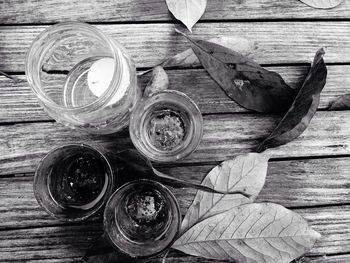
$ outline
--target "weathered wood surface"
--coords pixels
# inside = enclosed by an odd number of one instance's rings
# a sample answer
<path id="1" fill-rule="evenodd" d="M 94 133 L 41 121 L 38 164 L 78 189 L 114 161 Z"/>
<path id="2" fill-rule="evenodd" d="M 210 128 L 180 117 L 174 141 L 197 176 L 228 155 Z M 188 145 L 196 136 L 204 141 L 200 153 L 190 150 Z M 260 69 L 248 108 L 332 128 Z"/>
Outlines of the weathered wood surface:
<path id="1" fill-rule="evenodd" d="M 16 124 L 4 126 L 0 126 L 0 170 L 0 174 L 10 174 L 32 172 L 40 159 L 50 150 L 58 146 L 70 143 L 85 143 L 102 147 L 109 151 L 118 151 L 133 146 L 126 132 L 105 136 L 92 135 L 67 128 L 57 123 L 47 123 Z M 253 151 L 257 146 L 274 128 L 281 116 L 257 114 L 221 114 L 204 116 L 204 133 L 203 138 L 197 150 L 190 156 L 180 162 L 187 163 L 210 162 L 223 160 L 244 153 Z M 350 154 L 350 112 L 321 111 L 316 114 L 307 130 L 297 139 L 292 142 L 277 148 L 266 150 L 274 158 L 278 157 L 282 158 L 319 156 L 346 155 Z"/>
<path id="2" fill-rule="evenodd" d="M 350 22 L 320 22 L 316 23 L 310 22 L 259 22 L 245 23 L 202 23 L 197 25 L 193 32 L 193 36 L 208 39 L 219 36 L 235 36 L 241 38 L 249 44 L 246 52 L 259 63 L 266 64 L 291 63 L 309 63 L 313 58 L 316 52 L 320 47 L 324 47 L 327 54 L 325 58 L 327 63 L 345 63 L 350 62 Z M 134 59 L 138 67 L 152 67 L 165 59 L 182 51 L 189 47 L 185 39 L 174 31 L 175 24 L 124 24 L 98 25 L 99 28 L 116 39 L 126 47 Z M 26 53 L 33 39 L 48 26 L 2 26 L 0 30 L 0 67 L 1 71 L 23 72 Z"/>
<path id="3" fill-rule="evenodd" d="M 202 69 L 185 69 L 183 70 L 167 70 L 170 82 L 170 88 L 184 92 L 192 98 L 198 105 L 202 113 L 206 114 L 213 113 L 224 113 L 247 112 L 247 110 L 237 104 L 229 98 L 209 75 Z M 51 119 L 40 106 L 36 98 L 26 82 L 21 82 L 17 83 L 0 75 L 0 122 L 42 121 Z M 330 103 L 338 96 L 350 92 L 350 66 L 344 65 L 335 66 L 329 65 L 328 72 L 327 84 L 322 93 L 319 109 L 326 109 Z M 308 71 L 309 67 L 305 66 L 291 66 L 287 67 L 268 67 L 268 69 L 275 71 L 281 74 L 285 81 L 294 88 L 299 88 L 304 80 Z M 138 79 L 143 88 L 149 80 L 150 75 L 145 75 Z M 20 79 L 25 80 L 25 76 L 16 75 Z"/>
<path id="4" fill-rule="evenodd" d="M 267 178 L 265 185 L 257 200 L 259 202 L 272 202 L 280 204 L 290 208 L 348 204 L 350 203 L 345 197 L 350 195 L 350 158 L 328 158 L 324 159 L 285 161 L 273 161 L 269 163 Z M 63 223 L 53 219 L 46 214 L 39 206 L 34 198 L 32 182 L 33 176 L 25 176 L 23 177 L 12 177 L 0 178 L 0 229 L 23 227 L 33 227 L 62 224 Z M 200 183 L 204 177 L 215 165 L 202 165 L 200 166 L 188 166 L 182 167 L 162 168 L 162 171 L 175 177 L 194 182 Z M 182 214 L 186 213 L 187 209 L 192 202 L 195 194 L 195 190 L 189 189 L 172 189 L 179 201 Z M 96 217 L 89 221 L 100 220 Z"/>
<path id="5" fill-rule="evenodd" d="M 94 22 L 117 22 L 148 21 L 165 21 L 163 20 L 175 21 L 166 8 L 165 1 L 153 0 L 122 0 L 114 1 L 104 0 L 100 1 L 86 0 L 53 0 L 45 1 L 45 6 L 41 0 L 11 0 L 11 1 L 0 1 L 0 23 L 4 24 L 9 23 L 51 23 L 61 21 L 74 20 Z M 311 8 L 296 0 L 287 1 L 283 0 L 277 0 L 273 1 L 265 0 L 210 0 L 208 4 L 206 12 L 202 18 L 203 20 L 238 19 L 299 19 L 322 18 L 332 19 L 333 18 L 348 18 L 350 14 L 350 4 L 347 0 L 337 8 L 329 10 L 316 10 Z M 54 8 L 55 12 L 51 12 Z"/>
<path id="6" fill-rule="evenodd" d="M 339 112 L 325 111 L 329 103 L 337 96 L 349 92 L 350 76 L 350 1 L 346 1 L 337 8 L 329 10 L 319 10 L 308 7 L 299 1 L 269 0 L 209 0 L 207 10 L 202 19 L 194 28 L 193 36 L 207 39 L 219 36 L 236 36 L 247 42 L 245 53 L 258 62 L 280 73 L 294 87 L 298 87 L 307 73 L 307 66 L 294 64 L 309 63 L 318 47 L 325 47 L 329 72 L 328 83 L 322 94 L 319 110 L 306 132 L 297 140 L 285 146 L 269 151 L 273 157 L 290 158 L 297 160 L 274 160 L 270 162 L 266 184 L 257 200 L 275 202 L 291 208 L 309 220 L 312 227 L 324 236 L 300 263 L 350 263 L 350 204 L 347 198 L 350 194 L 350 157 L 335 157 L 341 155 L 350 156 L 350 112 Z M 51 120 L 39 106 L 26 83 L 14 83 L 0 76 L 0 262 L 37 262 L 48 263 L 77 262 L 95 237 L 101 234 L 102 228 L 99 216 L 83 224 L 67 224 L 52 219 L 37 205 L 32 190 L 32 174 L 39 160 L 52 148 L 72 142 L 83 142 L 98 146 L 104 146 L 107 150 L 116 151 L 132 146 L 126 132 L 108 136 L 96 136 L 70 130 L 58 124 L 50 122 L 14 124 L 20 122 L 47 121 Z M 23 74 L 25 56 L 31 42 L 47 25 L 40 24 L 74 20 L 101 23 L 96 26 L 121 42 L 129 51 L 138 67 L 152 67 L 166 58 L 184 50 L 189 46 L 183 38 L 174 32 L 174 27 L 186 30 L 168 11 L 164 0 L 119 0 L 115 1 L 69 0 L 14 0 L 0 1 L 0 71 Z M 205 116 L 205 128 L 203 141 L 198 150 L 182 164 L 161 169 L 179 178 L 199 182 L 217 161 L 253 150 L 257 145 L 275 126 L 280 117 L 248 112 L 230 100 L 202 69 L 168 70 L 171 88 L 186 92 L 197 102 Z M 195 190 L 172 189 L 179 200 L 183 215 L 192 201 Z M 209 263 L 213 261 L 187 256 L 178 252 L 171 252 L 166 262 L 194 262 Z M 10 176 L 17 173 L 32 173 L 24 176 Z M 148 79 L 146 75 L 140 80 L 143 86 Z M 320 155 L 321 159 L 301 159 L 306 156 L 311 158 Z"/>
<path id="7" fill-rule="evenodd" d="M 102 232 L 102 223 L 90 223 L 83 225 L 59 226 L 24 229 L 17 229 L 1 231 L 0 240 L 0 261 L 7 262 L 14 260 L 29 260 L 71 258 L 82 256 L 95 237 L 99 236 Z M 310 222 L 311 226 L 323 235 L 308 255 L 318 255 L 331 254 L 345 252 L 350 252 L 350 206 L 298 209 L 295 210 Z"/>

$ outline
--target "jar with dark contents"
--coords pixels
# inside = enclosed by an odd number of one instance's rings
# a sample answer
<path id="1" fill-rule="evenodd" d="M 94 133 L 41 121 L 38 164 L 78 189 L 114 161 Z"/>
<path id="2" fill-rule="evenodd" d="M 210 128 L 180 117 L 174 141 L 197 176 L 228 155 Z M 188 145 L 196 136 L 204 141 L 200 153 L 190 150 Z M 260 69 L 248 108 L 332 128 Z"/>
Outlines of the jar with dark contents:
<path id="1" fill-rule="evenodd" d="M 203 129 L 203 121 L 201 113 L 196 104 L 185 94 L 177 91 L 169 90 L 165 90 L 154 94 L 147 98 L 144 98 L 136 107 L 132 114 L 129 129 L 131 139 L 138 151 L 150 160 L 158 162 L 172 162 L 184 158 L 193 152 L 199 144 L 202 137 Z"/>
<path id="2" fill-rule="evenodd" d="M 112 169 L 106 157 L 99 151 L 89 146 L 88 145 L 68 145 L 54 149 L 43 158 L 36 171 L 34 179 L 34 190 L 35 196 L 39 204 L 50 214 L 59 219 L 70 221 L 76 221 L 85 219 L 99 210 L 107 200 L 111 193 L 113 186 L 113 178 Z"/>
<path id="3" fill-rule="evenodd" d="M 177 201 L 169 189 L 157 182 L 149 180 L 138 180 L 126 184 L 121 187 L 112 195 L 107 204 L 104 215 L 104 227 L 106 236 L 112 245 L 118 250 L 133 258 L 140 258 L 156 256 L 172 245 L 180 228 L 181 222 L 181 216 Z"/>

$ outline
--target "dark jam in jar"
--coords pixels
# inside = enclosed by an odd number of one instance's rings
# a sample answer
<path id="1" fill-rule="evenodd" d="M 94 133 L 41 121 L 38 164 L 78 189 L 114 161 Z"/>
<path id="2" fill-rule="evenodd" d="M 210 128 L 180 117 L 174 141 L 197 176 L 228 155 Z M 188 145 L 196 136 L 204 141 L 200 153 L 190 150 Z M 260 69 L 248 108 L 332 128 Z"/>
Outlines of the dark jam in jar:
<path id="1" fill-rule="evenodd" d="M 131 240 L 138 242 L 155 239 L 162 236 L 162 232 L 166 232 L 168 226 L 169 216 L 168 205 L 169 205 L 163 195 L 159 191 L 147 187 L 143 189 L 137 189 L 133 192 L 128 194 L 123 203 L 124 210 L 121 216 L 120 221 L 122 229 L 125 235 Z"/>
<path id="2" fill-rule="evenodd" d="M 55 168 L 52 172 L 51 179 L 49 185 L 54 200 L 63 207 L 68 207 L 85 209 L 89 209 L 100 200 L 104 193 L 108 180 L 106 163 L 99 157 L 95 156 L 91 153 L 78 153 L 63 160 L 60 166 Z"/>
<path id="3" fill-rule="evenodd" d="M 175 148 L 183 142 L 185 135 L 185 126 L 183 121 L 180 115 L 175 112 L 171 110 L 162 110 L 154 113 L 149 121 L 148 128 L 148 135 L 151 142 L 154 146 L 160 150 L 167 151 L 173 150 Z"/>

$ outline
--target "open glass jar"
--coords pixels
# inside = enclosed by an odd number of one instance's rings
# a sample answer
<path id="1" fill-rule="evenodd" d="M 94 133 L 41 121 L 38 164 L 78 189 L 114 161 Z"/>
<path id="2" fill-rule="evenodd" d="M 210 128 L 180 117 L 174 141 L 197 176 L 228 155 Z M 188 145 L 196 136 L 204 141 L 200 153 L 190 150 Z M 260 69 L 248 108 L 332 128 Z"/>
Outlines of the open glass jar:
<path id="1" fill-rule="evenodd" d="M 164 251 L 172 245 L 180 229 L 181 223 L 181 213 L 176 199 L 169 189 L 157 182 L 150 180 L 144 179 L 128 183 L 120 187 L 110 198 L 107 203 L 104 214 L 104 228 L 107 239 L 114 248 L 132 258 L 146 258 L 158 255 Z"/>
<path id="2" fill-rule="evenodd" d="M 41 33 L 33 42 L 27 55 L 25 70 L 29 84 L 41 104 L 48 114 L 57 121 L 73 128 L 79 128 L 94 133 L 106 134 L 116 132 L 128 125 L 130 113 L 140 96 L 140 92 L 137 86 L 136 69 L 130 57 L 125 50 L 118 42 L 99 30 L 85 23 L 69 22 L 67 23 L 60 23 L 50 27 Z"/>
<path id="3" fill-rule="evenodd" d="M 102 152 L 90 146 L 82 144 L 72 144 L 56 148 L 51 151 L 42 159 L 37 168 L 34 177 L 34 193 L 39 205 L 45 209 L 51 216 L 64 221 L 80 221 L 85 219 L 94 214 L 105 204 L 112 192 L 114 184 L 113 171 L 109 162 Z"/>
<path id="4" fill-rule="evenodd" d="M 166 90 L 152 94 L 150 97 L 144 98 L 140 101 L 132 113 L 129 128 L 130 136 L 134 145 L 140 153 L 152 161 L 161 162 L 174 162 L 186 157 L 196 149 L 201 140 L 203 132 L 203 121 L 201 113 L 195 102 L 185 94 L 181 92 L 173 90 Z"/>

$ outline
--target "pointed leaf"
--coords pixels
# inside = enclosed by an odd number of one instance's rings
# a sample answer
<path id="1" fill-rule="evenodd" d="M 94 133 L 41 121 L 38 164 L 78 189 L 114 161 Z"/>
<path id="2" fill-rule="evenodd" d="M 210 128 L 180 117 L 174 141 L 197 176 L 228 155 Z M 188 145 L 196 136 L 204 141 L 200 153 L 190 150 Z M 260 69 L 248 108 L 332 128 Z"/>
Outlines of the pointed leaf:
<path id="1" fill-rule="evenodd" d="M 168 76 L 164 69 L 160 66 L 157 66 L 153 68 L 152 72 L 152 76 L 144 91 L 144 96 L 147 97 L 148 97 L 155 93 L 160 91 L 167 90 L 169 85 L 169 81 Z"/>
<path id="2" fill-rule="evenodd" d="M 167 5 L 169 10 L 174 16 L 177 19 L 184 23 L 189 30 L 191 31 L 194 25 L 201 17 L 204 13 L 206 8 L 207 2 L 207 0 L 166 0 Z"/>
<path id="3" fill-rule="evenodd" d="M 261 112 L 280 112 L 288 109 L 296 96 L 296 91 L 288 86 L 279 74 L 265 69 L 249 58 L 237 52 L 217 44 L 202 40 L 195 40 L 181 32 L 177 31 L 188 39 L 194 52 L 203 66 L 229 97 L 245 108 Z"/>
<path id="4" fill-rule="evenodd" d="M 257 196 L 263 187 L 264 185 L 267 171 L 268 161 L 268 157 L 262 154 L 250 153 L 250 154 L 239 156 L 231 160 L 225 161 L 211 170 L 202 182 L 203 185 L 216 190 L 229 192 L 232 191 L 241 191 L 250 196 L 250 198 L 237 194 L 220 194 L 198 191 L 182 222 L 181 231 L 183 233 L 198 222 L 200 222 L 209 217 L 231 209 L 239 205 L 252 202 Z"/>
<path id="5" fill-rule="evenodd" d="M 320 99 L 320 94 L 326 83 L 327 73 L 326 65 L 323 59 L 324 54 L 324 50 L 320 49 L 315 56 L 313 64 L 301 88 L 292 105 L 278 125 L 270 135 L 263 142 L 256 151 L 261 152 L 268 148 L 276 147 L 287 143 L 293 140 L 302 134 L 308 126 L 318 107 Z"/>
<path id="6" fill-rule="evenodd" d="M 343 95 L 338 97 L 337 99 L 330 103 L 329 109 L 332 110 L 349 110 L 350 108 L 350 94 L 345 94 Z"/>
<path id="7" fill-rule="evenodd" d="M 341 4 L 344 0 L 299 0 L 304 3 L 306 3 L 305 4 L 315 8 L 322 9 L 328 9 L 333 8 Z"/>
<path id="8" fill-rule="evenodd" d="M 254 49 L 254 45 L 247 39 L 242 37 L 218 37 L 207 40 L 210 42 L 218 44 L 229 49 L 233 49 L 237 52 L 241 53 L 248 56 L 251 55 Z M 190 48 L 172 57 L 167 59 L 160 64 L 164 67 L 191 67 L 200 66 L 201 64 L 197 57 L 191 48 Z"/>
<path id="9" fill-rule="evenodd" d="M 300 256 L 311 249 L 315 242 L 321 235 L 310 228 L 305 220 L 299 215 L 279 205 L 270 203 L 253 203 L 239 206 L 228 211 L 209 218 L 199 223 L 191 228 L 174 243 L 173 248 L 191 255 L 220 260 L 230 260 L 241 263 L 250 262 L 281 263 L 287 263 Z"/>
<path id="10" fill-rule="evenodd" d="M 118 180 L 119 184 L 122 184 L 132 180 L 142 179 L 146 178 L 148 179 L 155 180 L 166 185 L 176 188 L 191 188 L 211 193 L 226 194 L 239 194 L 247 197 L 251 197 L 243 191 L 239 190 L 235 191 L 222 191 L 216 190 L 206 186 L 197 184 L 183 180 L 181 180 L 163 173 L 154 168 L 150 161 L 144 157 L 137 151 L 132 149 L 128 149 L 112 155 L 123 165 L 123 170 L 120 171 L 118 175 Z"/>

